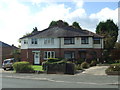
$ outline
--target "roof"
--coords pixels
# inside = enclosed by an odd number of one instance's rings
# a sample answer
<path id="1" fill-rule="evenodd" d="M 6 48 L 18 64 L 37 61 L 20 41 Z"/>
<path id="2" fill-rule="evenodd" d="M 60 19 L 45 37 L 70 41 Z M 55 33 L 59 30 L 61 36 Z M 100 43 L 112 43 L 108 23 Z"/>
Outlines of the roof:
<path id="1" fill-rule="evenodd" d="M 38 33 L 33 34 L 33 33 L 27 36 L 20 38 L 21 39 L 25 38 L 38 37 L 44 38 L 45 37 L 78 37 L 85 36 L 98 37 L 102 38 L 103 37 L 99 35 L 94 33 L 87 30 L 78 29 L 74 28 L 71 26 L 63 26 L 65 27 L 57 26 L 53 26 L 55 27 L 50 27 L 41 31 L 36 32 Z"/>
<path id="2" fill-rule="evenodd" d="M 0 47 L 12 47 L 17 49 L 18 48 L 13 45 L 10 45 L 1 41 L 0 42 Z"/>
<path id="3" fill-rule="evenodd" d="M 85 32 L 94 36 L 95 37 L 100 37 L 102 38 L 105 37 L 100 35 L 87 30 L 82 30 Z"/>

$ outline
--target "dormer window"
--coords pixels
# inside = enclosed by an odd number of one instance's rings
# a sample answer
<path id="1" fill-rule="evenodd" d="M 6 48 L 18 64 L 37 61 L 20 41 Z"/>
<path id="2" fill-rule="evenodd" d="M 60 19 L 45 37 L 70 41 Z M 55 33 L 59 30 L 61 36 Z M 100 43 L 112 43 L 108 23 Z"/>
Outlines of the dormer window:
<path id="1" fill-rule="evenodd" d="M 36 38 L 32 38 L 31 40 L 31 44 L 38 44 L 38 42 Z"/>

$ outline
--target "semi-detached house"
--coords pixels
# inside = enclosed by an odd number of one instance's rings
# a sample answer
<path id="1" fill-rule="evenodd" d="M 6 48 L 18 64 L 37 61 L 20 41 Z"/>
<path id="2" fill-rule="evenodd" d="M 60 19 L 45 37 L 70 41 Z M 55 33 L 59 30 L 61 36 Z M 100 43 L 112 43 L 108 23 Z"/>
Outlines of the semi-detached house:
<path id="1" fill-rule="evenodd" d="M 49 58 L 63 58 L 79 60 L 83 59 L 86 60 L 100 59 L 102 55 L 103 43 L 103 37 L 99 35 L 94 33 L 87 30 L 78 29 L 72 28 L 74 27 L 64 25 L 62 22 L 59 22 L 59 24 L 55 26 L 51 27 L 48 28 L 41 31 L 38 31 L 31 34 L 27 36 L 20 38 L 21 44 L 21 55 L 22 61 L 28 61 L 32 64 L 43 64 L 41 63 Z"/>

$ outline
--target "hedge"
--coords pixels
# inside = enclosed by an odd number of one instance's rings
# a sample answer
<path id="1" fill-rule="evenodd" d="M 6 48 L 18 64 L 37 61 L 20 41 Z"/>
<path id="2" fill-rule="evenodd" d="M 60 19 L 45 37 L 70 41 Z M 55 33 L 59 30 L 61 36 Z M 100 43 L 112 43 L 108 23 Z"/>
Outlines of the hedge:
<path id="1" fill-rule="evenodd" d="M 25 61 L 21 61 L 23 62 L 15 62 L 13 65 L 13 67 L 17 74 L 18 73 L 29 73 L 34 71 L 30 63 Z"/>

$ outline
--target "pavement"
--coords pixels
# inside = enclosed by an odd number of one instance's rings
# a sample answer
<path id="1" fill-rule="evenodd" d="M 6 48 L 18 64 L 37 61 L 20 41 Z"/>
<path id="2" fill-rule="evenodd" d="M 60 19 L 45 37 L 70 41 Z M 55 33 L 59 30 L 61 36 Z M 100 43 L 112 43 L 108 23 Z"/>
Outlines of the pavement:
<path id="1" fill-rule="evenodd" d="M 99 86 L 100 84 L 100 86 L 105 85 L 109 86 L 110 84 L 110 87 L 113 87 L 114 84 L 114 87 L 118 87 L 118 84 L 120 84 L 119 79 L 118 81 L 119 77 L 120 76 L 110 76 L 105 74 L 105 69 L 109 66 L 96 66 L 94 67 L 90 67 L 89 69 L 85 69 L 85 71 L 78 73 L 74 75 L 58 74 L 44 74 L 30 73 L 32 74 L 24 73 L 16 73 L 13 71 L 5 71 L 1 69 L 0 68 L 1 75 L 2 73 L 2 77 L 4 80 L 2 81 L 9 79 L 14 79 L 18 80 L 16 79 L 23 80 L 33 80 L 38 81 L 42 82 L 41 81 L 45 82 L 45 81 L 53 83 L 65 83 L 78 84 L 91 85 L 95 86 L 95 85 Z"/>
<path id="2" fill-rule="evenodd" d="M 80 71 L 75 75 L 80 75 L 81 73 L 85 74 L 96 75 L 106 75 L 105 70 L 109 67 L 107 66 L 95 66 L 91 67 L 87 69 L 84 69 L 86 70 L 82 72 Z M 0 69 L 0 73 L 16 73 L 13 71 L 6 71 L 1 68 Z"/>

